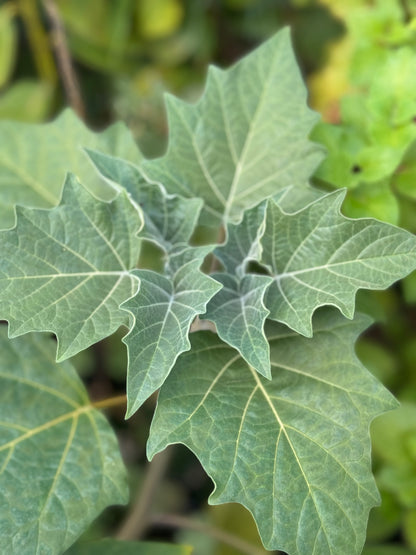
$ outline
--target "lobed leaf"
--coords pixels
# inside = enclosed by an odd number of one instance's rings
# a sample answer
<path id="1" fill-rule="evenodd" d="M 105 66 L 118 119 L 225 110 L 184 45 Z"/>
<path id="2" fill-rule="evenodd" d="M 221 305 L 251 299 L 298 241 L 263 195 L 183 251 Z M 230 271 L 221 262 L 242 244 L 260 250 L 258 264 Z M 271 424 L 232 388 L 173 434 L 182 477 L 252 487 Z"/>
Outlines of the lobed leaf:
<path id="1" fill-rule="evenodd" d="M 346 191 L 338 191 L 322 197 L 296 213 L 287 213 L 272 201 L 268 203 L 264 233 L 260 240 L 262 253 L 260 262 L 267 267 L 274 279 L 268 290 L 265 303 L 270 312 L 269 318 L 284 323 L 297 332 L 307 336 L 312 336 L 312 316 L 317 307 L 324 305 L 335 305 L 347 317 L 352 318 L 354 314 L 355 296 L 358 289 L 384 289 L 416 268 L 416 238 L 408 232 L 394 226 L 370 219 L 350 220 L 339 213 Z"/>
<path id="2" fill-rule="evenodd" d="M 271 322 L 267 332 L 271 350 L 272 380 L 268 381 L 257 374 L 236 351 L 208 332 L 193 334 L 191 351 L 181 356 L 161 390 L 148 444 L 148 452 L 150 457 L 172 443 L 183 443 L 195 453 L 215 483 L 215 489 L 210 498 L 210 503 L 240 502 L 253 513 L 266 549 L 281 549 L 293 555 L 348 555 L 361 553 L 369 509 L 379 502 L 379 496 L 371 473 L 369 423 L 379 413 L 395 406 L 393 398 L 375 378 L 363 367 L 354 354 L 353 342 L 369 321 L 362 316 L 349 323 L 332 309 L 325 309 L 316 314 L 313 339 L 302 337 L 282 325 Z"/>
<path id="3" fill-rule="evenodd" d="M 81 380 L 69 363 L 55 364 L 54 359 L 54 343 L 48 338 L 32 335 L 8 341 L 5 325 L 0 328 L 0 346 L 2 355 L 0 361 L 0 553 L 58 555 L 71 545 L 107 505 L 118 503 L 126 503 L 128 499 L 127 478 L 115 435 L 104 416 L 90 404 Z"/>
<path id="4" fill-rule="evenodd" d="M 210 320 L 215 324 L 218 335 L 227 343 L 237 349 L 241 355 L 254 369 L 267 378 L 271 378 L 269 346 L 263 329 L 266 318 L 269 313 L 264 304 L 264 295 L 272 280 L 269 276 L 247 274 L 240 280 L 228 274 L 214 274 L 213 277 L 224 286 L 209 302 L 204 318 Z"/>
<path id="5" fill-rule="evenodd" d="M 95 167 L 105 178 L 127 190 L 133 201 L 139 205 L 143 211 L 144 225 L 141 236 L 156 243 L 166 251 L 167 253 L 177 245 L 188 243 L 195 229 L 203 203 L 201 199 L 186 199 L 176 195 L 168 195 L 163 187 L 157 184 L 146 181 L 139 168 L 125 160 L 109 156 L 100 152 L 87 149 L 88 154 Z"/>
<path id="6" fill-rule="evenodd" d="M 199 270 L 202 260 L 197 258 L 182 264 L 170 278 L 149 270 L 137 270 L 132 273 L 140 280 L 141 285 L 139 293 L 121 306 L 133 316 L 133 324 L 129 333 L 123 340 L 128 347 L 128 366 L 127 389 L 128 401 L 127 416 L 131 416 L 142 404 L 145 400 L 161 386 L 174 365 L 179 354 L 190 348 L 188 333 L 191 324 L 196 315 L 205 312 L 207 303 L 220 287 L 218 283 Z"/>
<path id="7" fill-rule="evenodd" d="M 99 201 L 86 191 L 71 174 L 66 181 L 61 204 L 57 207 L 48 211 L 17 207 L 17 224 L 14 229 L 0 232 L 0 317 L 9 321 L 9 335 L 13 337 L 32 331 L 50 331 L 56 334 L 58 341 L 57 357 L 61 360 L 71 356 L 112 333 L 126 321 L 126 314 L 118 306 L 137 292 L 138 279 L 128 271 L 135 267 L 139 254 L 139 240 L 136 236 L 142 225 L 141 215 L 130 201 L 126 192 L 122 192 L 110 203 Z"/>
<path id="8" fill-rule="evenodd" d="M 162 183 L 170 193 L 177 193 L 189 198 L 202 197 L 205 203 L 201 222 L 212 226 L 217 223 L 240 220 L 244 210 L 275 194 L 279 190 L 293 183 L 305 183 L 322 159 L 322 149 L 306 139 L 318 116 L 306 106 L 306 92 L 291 47 L 288 29 L 280 32 L 226 71 L 210 66 L 205 93 L 196 105 L 191 106 L 171 96 L 166 97 L 170 132 L 168 151 L 162 158 L 142 162 L 141 167 L 149 180 Z"/>
<path id="9" fill-rule="evenodd" d="M 4 121 L 0 121 L 0 211 L 1 217 L 0 228 L 12 227 L 15 221 L 14 208 L 16 204 L 35 207 L 48 208 L 58 204 L 67 171 L 73 172 L 92 193 L 105 200 L 114 197 L 114 189 L 108 186 L 92 168 L 80 146 L 99 149 L 107 153 L 124 157 L 136 163 L 142 159 L 131 134 L 123 124 L 117 123 L 101 133 L 95 133 L 89 130 L 85 126 L 71 110 L 67 109 L 53 122 L 45 124 L 32 124 Z"/>

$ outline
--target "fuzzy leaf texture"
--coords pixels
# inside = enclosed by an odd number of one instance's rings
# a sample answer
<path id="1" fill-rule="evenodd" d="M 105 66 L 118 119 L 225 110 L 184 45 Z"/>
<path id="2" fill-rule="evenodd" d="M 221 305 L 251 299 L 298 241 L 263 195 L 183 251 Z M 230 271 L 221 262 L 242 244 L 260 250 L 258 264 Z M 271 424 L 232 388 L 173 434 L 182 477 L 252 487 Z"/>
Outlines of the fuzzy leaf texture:
<path id="1" fill-rule="evenodd" d="M 329 194 L 315 201 L 306 207 L 294 213 L 287 213 L 272 200 L 268 202 L 264 231 L 260 241 L 262 249 L 261 261 L 269 270 L 274 279 L 267 293 L 265 304 L 270 311 L 269 318 L 284 323 L 299 333 L 308 336 L 312 336 L 312 314 L 321 305 L 335 305 L 349 319 L 354 315 L 356 293 L 358 289 L 384 289 L 416 268 L 416 237 L 410 233 L 397 227 L 370 219 L 351 220 L 341 215 L 340 208 L 345 195 L 345 190 Z"/>
<path id="2" fill-rule="evenodd" d="M 12 227 L 15 219 L 14 208 L 16 204 L 33 207 L 48 208 L 59 204 L 66 173 L 71 170 L 80 180 L 92 192 L 106 201 L 114 196 L 114 190 L 105 183 L 93 170 L 81 148 L 81 146 L 98 149 L 109 154 L 117 155 L 137 163 L 141 160 L 141 156 L 129 131 L 122 123 L 117 123 L 101 133 L 95 133 L 89 130 L 71 110 L 67 109 L 51 123 L 43 124 L 32 124 L 4 121 L 0 121 L 0 228 Z"/>
<path id="3" fill-rule="evenodd" d="M 132 315 L 133 321 L 129 334 L 124 338 L 128 351 L 127 393 L 128 397 L 127 416 L 131 416 L 151 394 L 159 388 L 171 370 L 180 353 L 190 348 L 188 337 L 189 328 L 196 315 L 205 312 L 207 303 L 222 286 L 199 270 L 205 256 L 211 252 L 215 245 L 194 248 L 188 244 L 196 225 L 202 205 L 201 199 L 186 199 L 176 195 L 168 195 L 162 186 L 146 181 L 137 167 L 125 161 L 91 150 L 87 150 L 92 162 L 106 179 L 128 191 L 131 197 L 143 210 L 144 224 L 141 237 L 157 244 L 165 251 L 165 276 L 150 270 L 137 270 L 132 273 L 140 282 L 140 289 L 134 297 L 121 306 Z"/>
<path id="4" fill-rule="evenodd" d="M 188 336 L 190 326 L 196 315 L 205 312 L 207 303 L 222 286 L 199 270 L 202 260 L 197 258 L 182 265 L 170 278 L 149 270 L 137 270 L 133 273 L 141 282 L 140 290 L 136 296 L 123 304 L 122 308 L 129 311 L 133 317 L 133 324 L 129 333 L 123 340 L 128 348 L 128 368 L 127 389 L 128 401 L 127 416 L 131 416 L 151 394 L 161 386 L 174 365 L 179 354 L 191 348 Z"/>
<path id="5" fill-rule="evenodd" d="M 192 350 L 180 357 L 175 368 L 162 387 L 148 445 L 150 457 L 172 443 L 183 443 L 195 453 L 215 483 L 215 489 L 210 498 L 212 504 L 240 502 L 253 513 L 266 549 L 281 549 L 293 555 L 345 555 L 360 554 L 363 545 L 369 509 L 380 502 L 370 466 L 369 422 L 378 414 L 397 405 L 392 396 L 360 363 L 354 353 L 353 344 L 357 336 L 369 323 L 368 318 L 359 316 L 354 322 L 347 321 L 332 308 L 321 310 L 315 317 L 313 338 L 302 337 L 282 325 L 271 322 L 266 331 L 270 344 L 273 375 L 271 382 L 259 376 L 235 351 L 210 332 L 200 332 L 192 336 Z"/>
<path id="6" fill-rule="evenodd" d="M 318 116 L 306 106 L 306 90 L 297 67 L 290 42 L 289 31 L 284 29 L 226 71 L 210 66 L 205 93 L 196 105 L 189 105 L 171 96 L 166 97 L 169 126 L 169 145 L 167 153 L 161 158 L 142 162 L 141 167 L 148 179 L 162 183 L 170 193 L 180 194 L 186 197 L 200 197 L 205 199 L 201 222 L 214 227 L 222 222 L 241 220 L 244 210 L 257 204 L 266 197 L 274 195 L 277 191 L 293 183 L 303 183 L 310 177 L 322 158 L 322 148 L 306 139 Z"/>
<path id="7" fill-rule="evenodd" d="M 1 326 L 0 333 L 0 549 L 1 553 L 33 555 L 59 555 L 73 543 L 106 506 L 117 503 L 126 503 L 128 499 L 127 478 L 115 435 L 104 416 L 89 403 L 87 392 L 75 371 L 68 362 L 58 364 L 54 362 L 54 341 L 34 334 L 8 341 L 6 326 Z"/>
<path id="8" fill-rule="evenodd" d="M 58 207 L 47 211 L 17 207 L 17 224 L 15 229 L 0 232 L 0 318 L 9 320 L 9 335 L 13 337 L 32 331 L 50 331 L 56 334 L 58 341 L 57 356 L 59 361 L 69 357 L 114 332 L 122 324 L 126 322 L 127 314 L 119 308 L 120 304 L 136 293 L 139 280 L 128 271 L 135 267 L 139 254 L 139 240 L 136 236 L 142 225 L 142 217 L 130 201 L 126 192 L 122 192 L 110 203 L 98 200 L 85 190 L 73 176 L 69 175 L 66 182 L 61 203 Z"/>
<path id="9" fill-rule="evenodd" d="M 104 178 L 128 191 L 131 197 L 142 209 L 144 220 L 144 227 L 141 234 L 143 238 L 154 242 L 158 245 L 168 254 L 176 247 L 188 244 L 197 224 L 203 203 L 199 198 L 186 199 L 180 196 L 167 194 L 165 189 L 157 184 L 146 181 L 138 167 L 128 161 L 113 157 L 97 151 L 86 149 L 91 161 Z"/>

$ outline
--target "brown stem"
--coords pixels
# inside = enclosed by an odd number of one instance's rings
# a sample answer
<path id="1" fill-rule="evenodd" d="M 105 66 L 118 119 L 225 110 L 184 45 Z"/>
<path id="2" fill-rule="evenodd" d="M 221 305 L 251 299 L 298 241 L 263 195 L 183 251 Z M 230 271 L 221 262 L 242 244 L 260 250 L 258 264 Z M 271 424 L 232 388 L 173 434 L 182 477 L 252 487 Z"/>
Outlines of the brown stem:
<path id="1" fill-rule="evenodd" d="M 49 19 L 51 28 L 50 30 L 52 42 L 56 57 L 60 75 L 67 99 L 68 103 L 78 115 L 81 119 L 85 119 L 85 107 L 82 98 L 78 81 L 73 66 L 66 38 L 65 31 L 58 9 L 53 0 L 42 0 L 43 5 Z"/>
<path id="2" fill-rule="evenodd" d="M 120 540 L 133 540 L 140 539 L 150 522 L 150 513 L 156 489 L 160 484 L 163 475 L 171 457 L 172 448 L 168 448 L 157 454 L 148 465 L 148 468 L 143 485 L 140 489 L 127 517 L 116 534 L 116 538 Z"/>
<path id="3" fill-rule="evenodd" d="M 265 555 L 266 551 L 253 545 L 238 537 L 215 527 L 181 516 L 166 514 L 154 515 L 151 519 L 151 524 L 159 527 L 178 528 L 187 529 L 202 533 L 211 537 L 238 550 L 245 555 Z"/>

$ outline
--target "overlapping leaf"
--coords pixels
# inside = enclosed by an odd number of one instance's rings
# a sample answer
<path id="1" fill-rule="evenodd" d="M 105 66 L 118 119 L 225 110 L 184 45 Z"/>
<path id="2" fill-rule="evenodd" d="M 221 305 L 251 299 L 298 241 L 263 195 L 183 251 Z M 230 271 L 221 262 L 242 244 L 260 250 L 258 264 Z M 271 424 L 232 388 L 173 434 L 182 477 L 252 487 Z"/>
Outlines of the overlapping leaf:
<path id="1" fill-rule="evenodd" d="M 89 404 L 87 394 L 75 371 L 67 362 L 58 365 L 54 361 L 54 344 L 50 339 L 32 335 L 12 340 L 7 340 L 6 327 L 2 325 L 0 336 L 0 469 L 0 553 L 33 555 L 41 553 L 58 555 L 70 546 L 107 505 L 115 503 L 126 503 L 128 499 L 126 471 L 121 460 L 116 438 L 105 418 Z"/>
<path id="2" fill-rule="evenodd" d="M 121 306 L 132 314 L 134 321 L 130 332 L 124 340 L 128 348 L 128 379 L 127 383 L 128 403 L 127 416 L 132 415 L 150 395 L 160 387 L 168 375 L 180 353 L 190 348 L 188 333 L 191 324 L 196 315 L 205 312 L 207 302 L 213 297 L 220 287 L 218 283 L 200 271 L 201 258 L 196 258 L 180 265 L 170 278 L 149 270 L 139 270 L 132 272 L 139 279 L 141 284 L 139 293 Z"/>
<path id="3" fill-rule="evenodd" d="M 75 174 L 88 189 L 101 198 L 107 200 L 114 197 L 114 190 L 105 183 L 92 168 L 81 148 L 83 146 L 98 149 L 110 154 L 121 156 L 136 163 L 140 161 L 141 156 L 130 133 L 124 125 L 119 123 L 112 126 L 102 133 L 94 133 L 86 128 L 73 112 L 66 110 L 53 122 L 46 124 L 30 124 L 4 121 L 0 122 L 0 228 L 12 227 L 14 220 L 13 206 L 16 204 L 46 208 L 54 206 L 59 202 L 66 173 L 70 171 Z"/>
<path id="4" fill-rule="evenodd" d="M 155 242 L 168 253 L 177 245 L 185 244 L 189 241 L 196 226 L 203 203 L 201 199 L 186 199 L 176 195 L 168 195 L 164 189 L 158 185 L 145 180 L 142 174 L 136 166 L 124 160 L 106 155 L 100 152 L 87 149 L 88 155 L 99 172 L 108 180 L 121 186 L 129 192 L 133 201 L 142 207 L 144 218 L 144 228 L 141 236 Z"/>
<path id="5" fill-rule="evenodd" d="M 265 305 L 270 311 L 270 318 L 284 323 L 296 331 L 307 336 L 312 336 L 312 314 L 317 307 L 324 305 L 336 305 L 346 317 L 352 318 L 354 313 L 355 295 L 358 289 L 384 289 L 416 268 L 416 238 L 411 234 L 399 228 L 369 219 L 351 220 L 340 215 L 340 208 L 345 192 L 341 191 L 327 195 L 295 213 L 287 213 L 272 201 L 268 202 L 265 229 L 261 240 L 262 252 L 261 261 L 269 270 L 274 280 L 267 293 Z"/>
<path id="6" fill-rule="evenodd" d="M 239 221 L 244 210 L 292 183 L 302 183 L 310 177 L 322 157 L 320 148 L 307 140 L 307 136 L 318 117 L 306 106 L 306 92 L 293 55 L 288 30 L 283 30 L 228 70 L 223 71 L 211 66 L 204 95 L 196 105 L 190 106 L 170 96 L 166 97 L 170 131 L 168 152 L 162 158 L 143 162 L 141 166 L 149 179 L 162 183 L 170 193 L 178 193 L 186 197 L 202 197 L 205 202 L 202 222 L 212 226 L 222 221 Z"/>
<path id="7" fill-rule="evenodd" d="M 359 362 L 354 353 L 353 343 L 358 334 L 368 323 L 367 318 L 359 317 L 353 322 L 347 321 L 332 309 L 326 309 L 317 314 L 314 324 L 315 334 L 312 339 L 304 338 L 280 324 L 271 323 L 267 333 L 270 342 L 273 378 L 270 382 L 260 376 L 242 360 L 238 353 L 209 332 L 200 332 L 192 337 L 192 350 L 180 357 L 174 371 L 162 387 L 147 449 L 151 457 L 171 443 L 184 443 L 197 455 L 216 486 L 211 498 L 211 503 L 240 502 L 254 514 L 264 545 L 269 549 L 281 549 L 291 554 L 308 555 L 350 555 L 360 553 L 364 541 L 368 510 L 380 501 L 370 469 L 369 422 L 379 413 L 396 405 L 393 398 Z"/>
<path id="8" fill-rule="evenodd" d="M 212 298 L 208 305 L 204 318 L 208 319 L 215 323 L 218 334 L 224 341 L 238 350 L 243 358 L 261 374 L 271 379 L 269 353 L 269 346 L 263 330 L 265 320 L 270 311 L 264 306 L 264 295 L 273 278 L 268 276 L 248 274 L 240 280 L 228 274 L 214 274 L 213 277 L 223 285 L 222 289 Z"/>
<path id="9" fill-rule="evenodd" d="M 52 210 L 36 210 L 18 207 L 16 229 L 0 232 L 0 318 L 9 320 L 11 337 L 31 331 L 53 331 L 58 337 L 58 358 L 63 359 L 72 355 L 112 333 L 126 321 L 126 313 L 119 308 L 120 304 L 136 293 L 139 280 L 128 271 L 135 267 L 139 253 L 139 241 L 136 236 L 142 224 L 141 215 L 130 201 L 126 192 L 122 192 L 110 203 L 99 201 L 84 189 L 73 176 L 68 176 L 60 205 Z"/>

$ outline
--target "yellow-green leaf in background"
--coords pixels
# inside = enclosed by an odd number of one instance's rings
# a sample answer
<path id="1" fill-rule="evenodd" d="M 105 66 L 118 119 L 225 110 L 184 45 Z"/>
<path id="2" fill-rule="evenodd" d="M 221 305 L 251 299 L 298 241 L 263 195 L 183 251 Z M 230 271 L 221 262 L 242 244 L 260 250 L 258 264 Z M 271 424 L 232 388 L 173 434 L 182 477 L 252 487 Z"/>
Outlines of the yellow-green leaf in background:
<path id="1" fill-rule="evenodd" d="M 12 8 L 11 3 L 0 6 L 0 89 L 8 80 L 14 64 L 16 54 L 17 34 L 15 24 L 13 8 Z"/>

